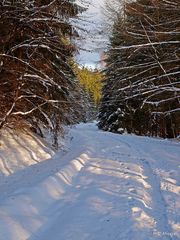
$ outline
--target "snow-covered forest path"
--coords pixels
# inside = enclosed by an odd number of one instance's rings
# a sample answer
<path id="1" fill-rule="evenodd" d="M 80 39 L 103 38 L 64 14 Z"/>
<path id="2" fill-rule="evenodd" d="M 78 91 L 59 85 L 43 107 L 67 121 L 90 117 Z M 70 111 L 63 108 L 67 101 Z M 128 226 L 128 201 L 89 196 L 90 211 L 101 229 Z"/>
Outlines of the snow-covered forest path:
<path id="1" fill-rule="evenodd" d="M 177 240 L 180 236 L 180 187 L 179 166 L 180 146 L 179 142 L 127 135 L 120 135 L 99 131 L 94 123 L 80 124 L 70 130 L 66 151 L 60 151 L 48 160 L 32 165 L 8 175 L 0 176 L 0 240 L 133 240 Z"/>

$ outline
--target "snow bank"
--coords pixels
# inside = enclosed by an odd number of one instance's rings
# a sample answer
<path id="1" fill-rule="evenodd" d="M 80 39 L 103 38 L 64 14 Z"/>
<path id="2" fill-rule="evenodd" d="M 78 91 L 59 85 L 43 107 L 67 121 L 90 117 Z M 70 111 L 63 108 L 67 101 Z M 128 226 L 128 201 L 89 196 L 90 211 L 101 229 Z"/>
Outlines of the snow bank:
<path id="1" fill-rule="evenodd" d="M 51 149 L 50 144 L 49 144 L 44 140 L 36 135 L 28 131 L 27 132 L 23 131 L 2 130 L 0 133 L 0 179 L 1 181 L 1 177 L 10 175 L 14 173 L 27 167 L 50 158 L 54 155 L 54 151 Z"/>

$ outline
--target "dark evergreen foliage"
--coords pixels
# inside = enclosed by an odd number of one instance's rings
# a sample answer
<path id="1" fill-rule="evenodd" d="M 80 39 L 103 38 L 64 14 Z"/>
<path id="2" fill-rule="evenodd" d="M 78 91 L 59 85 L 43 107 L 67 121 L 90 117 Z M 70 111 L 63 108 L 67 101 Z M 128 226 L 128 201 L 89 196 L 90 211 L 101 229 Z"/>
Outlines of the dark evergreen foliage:
<path id="1" fill-rule="evenodd" d="M 107 55 L 107 65 L 105 71 L 105 78 L 103 91 L 103 95 L 99 117 L 99 127 L 108 131 L 120 132 L 125 131 L 142 135 L 152 135 L 164 137 L 175 137 L 179 135 L 180 121 L 180 100 L 179 98 L 180 76 L 180 9 L 179 0 L 168 1 L 150 0 L 137 0 L 125 4 L 123 13 L 119 13 L 114 23 L 110 45 Z"/>
<path id="2" fill-rule="evenodd" d="M 66 0 L 48 0 L 44 1 L 38 0 L 29 1 L 23 0 L 5 0 L 0 2 L 0 128 L 7 125 L 12 127 L 24 124 L 30 126 L 31 129 L 39 130 L 43 127 L 51 129 L 54 135 L 56 143 L 58 133 L 61 129 L 61 124 L 68 124 L 77 122 L 81 120 L 84 112 L 83 112 L 81 92 L 80 88 L 71 67 L 68 62 L 72 55 L 75 47 L 70 40 L 77 36 L 77 32 L 71 24 L 69 19 L 76 17 L 79 12 L 83 10 L 74 1 Z"/>

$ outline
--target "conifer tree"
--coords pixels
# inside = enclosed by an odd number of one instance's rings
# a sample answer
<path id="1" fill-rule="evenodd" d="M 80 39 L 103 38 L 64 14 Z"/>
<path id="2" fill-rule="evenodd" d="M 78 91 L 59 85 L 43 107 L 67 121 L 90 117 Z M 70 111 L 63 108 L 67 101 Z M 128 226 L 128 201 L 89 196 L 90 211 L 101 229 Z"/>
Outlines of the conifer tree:
<path id="1" fill-rule="evenodd" d="M 69 58 L 71 58 L 75 49 L 72 39 L 78 36 L 77 32 L 72 25 L 70 19 L 75 18 L 83 9 L 76 4 L 75 1 L 69 0 L 58 1 L 54 0 L 34 0 L 30 1 L 22 0 L 5 0 L 0 2 L 0 100 L 0 129 L 4 126 L 15 126 L 25 124 L 36 130 L 43 127 L 51 129 L 54 135 L 56 143 L 57 138 L 57 134 L 61 129 L 61 124 L 67 124 L 79 121 L 82 117 L 82 103 L 81 91 L 78 83 L 70 65 L 68 64 Z"/>
<path id="2" fill-rule="evenodd" d="M 180 43 L 179 39 L 180 21 L 180 8 L 178 0 L 171 1 L 147 0 L 139 0 L 131 2 L 125 2 L 124 8 L 124 12 L 120 12 L 115 19 L 108 53 L 105 84 L 103 90 L 103 97 L 99 116 L 100 120 L 99 127 L 111 131 L 117 131 L 122 128 L 128 132 L 132 132 L 142 135 L 158 135 L 162 137 L 176 137 L 179 133 L 180 114 L 179 85 L 179 79 L 180 73 L 179 69 L 180 61 L 180 54 L 179 50 Z"/>
<path id="3" fill-rule="evenodd" d="M 90 69 L 86 67 L 85 66 L 81 67 L 77 65 L 74 65 L 74 71 L 80 83 L 87 93 L 91 95 L 91 100 L 97 107 L 99 103 L 101 98 L 101 92 L 103 75 L 101 73 L 98 69 Z"/>

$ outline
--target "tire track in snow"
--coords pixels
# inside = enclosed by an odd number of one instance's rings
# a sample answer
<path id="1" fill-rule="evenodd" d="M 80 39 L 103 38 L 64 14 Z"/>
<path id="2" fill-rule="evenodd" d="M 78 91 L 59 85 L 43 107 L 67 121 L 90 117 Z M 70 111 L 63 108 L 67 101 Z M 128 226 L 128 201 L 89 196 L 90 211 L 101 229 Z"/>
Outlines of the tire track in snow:
<path id="1" fill-rule="evenodd" d="M 8 191 L 5 195 L 6 198 L 13 196 L 14 200 L 5 199 L 2 209 L 18 222 L 9 223 L 9 230 L 6 221 L 4 225 L 4 236 L 0 235 L 0 240 L 15 240 L 19 239 L 38 240 L 107 240 L 130 240 L 134 239 L 139 240 L 176 240 L 171 233 L 171 228 L 168 222 L 168 215 L 164 196 L 160 184 L 161 179 L 156 172 L 153 163 L 158 156 L 153 157 L 147 147 L 143 148 L 143 144 L 135 137 L 131 136 L 122 136 L 95 130 L 95 126 L 86 124 L 71 130 L 72 138 L 70 143 L 68 152 L 62 156 L 60 152 L 52 159 L 44 163 L 40 163 L 35 167 L 30 167 L 26 170 L 21 171 L 13 176 L 7 178 L 8 183 L 0 184 L 2 192 L 8 185 Z M 28 233 L 20 233 L 12 228 L 12 226 L 20 226 L 28 229 Z M 40 225 L 33 227 L 32 223 Z M 38 169 L 38 174 L 33 173 Z M 25 182 L 20 182 L 26 177 Z M 150 199 L 149 202 L 146 197 Z M 155 226 L 155 219 L 157 223 Z"/>
<path id="2" fill-rule="evenodd" d="M 161 240 L 174 240 L 176 239 L 174 235 L 174 238 L 170 237 L 173 235 L 171 229 L 170 224 L 169 226 L 166 208 L 166 203 L 164 199 L 161 191 L 160 182 L 157 175 L 156 175 L 151 166 L 149 162 L 146 158 L 139 159 L 142 163 L 145 175 L 149 178 L 146 179 L 149 180 L 149 184 L 150 184 L 152 188 L 152 192 L 151 196 L 153 199 L 153 207 L 152 205 L 155 214 L 156 226 L 156 231 L 154 231 L 154 234 L 161 237 Z"/>
<path id="3" fill-rule="evenodd" d="M 159 236 L 161 240 L 175 240 L 177 239 L 173 234 L 170 226 L 168 220 L 166 207 L 166 203 L 162 194 L 161 189 L 160 182 L 157 175 L 156 174 L 153 170 L 147 158 L 148 157 L 142 158 L 143 155 L 144 157 L 144 152 L 137 147 L 138 146 L 133 146 L 133 143 L 130 143 L 123 140 L 118 140 L 122 143 L 129 147 L 130 151 L 130 153 L 134 152 L 138 155 L 137 159 L 142 166 L 143 166 L 144 174 L 147 178 L 146 180 L 151 187 L 152 191 L 151 194 L 153 206 L 152 207 L 153 212 L 153 216 L 156 222 L 156 228 L 154 232 L 153 233 L 155 237 Z M 113 136 L 111 138 L 115 139 Z"/>

